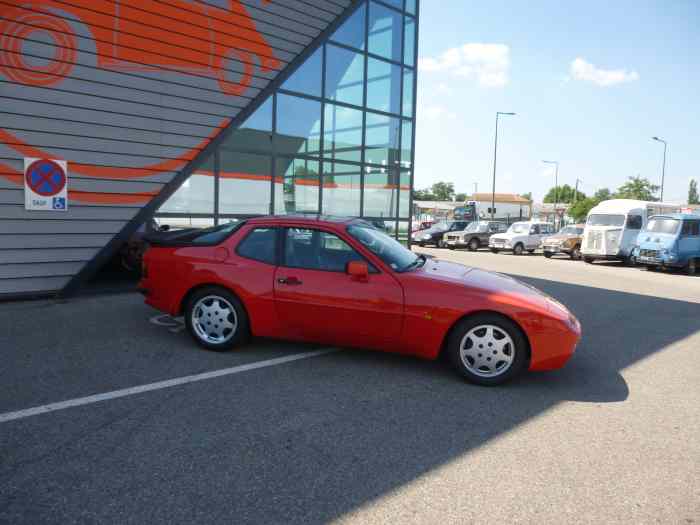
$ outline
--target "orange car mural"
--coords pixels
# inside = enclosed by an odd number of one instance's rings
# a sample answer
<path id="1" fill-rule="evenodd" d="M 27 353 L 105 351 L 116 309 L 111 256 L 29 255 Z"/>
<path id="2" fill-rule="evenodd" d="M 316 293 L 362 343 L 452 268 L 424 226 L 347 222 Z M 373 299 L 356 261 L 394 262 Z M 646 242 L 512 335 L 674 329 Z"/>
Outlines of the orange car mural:
<path id="1" fill-rule="evenodd" d="M 117 71 L 160 71 L 197 74 L 216 79 L 222 93 L 232 96 L 242 96 L 250 86 L 257 67 L 263 73 L 278 70 L 282 64 L 275 56 L 271 47 L 256 27 L 254 21 L 239 0 L 227 0 L 226 8 L 189 0 L 75 0 L 3 0 L 0 21 L 0 76 L 22 85 L 49 87 L 58 85 L 71 73 L 77 62 L 79 25 L 83 24 L 88 30 L 96 51 L 96 65 L 103 69 Z M 110 167 L 85 164 L 76 159 L 69 159 L 71 172 L 92 178 L 131 179 L 153 176 L 161 172 L 179 170 L 231 122 L 224 118 L 201 143 L 177 157 L 138 167 Z M 70 198 L 85 203 L 108 204 L 146 204 L 156 193 L 115 194 L 69 191 Z M 54 56 L 42 64 L 30 63 L 23 54 L 24 42 L 36 33 L 49 34 L 54 43 Z M 0 129 L 0 142 L 24 156 L 36 156 L 40 158 L 61 158 L 48 151 L 33 146 L 8 130 Z M 0 164 L 0 176 L 18 185 L 22 184 L 22 174 L 5 164 Z M 271 0 L 260 0 L 265 5 Z"/>
<path id="2" fill-rule="evenodd" d="M 274 57 L 271 47 L 257 30 L 248 13 L 238 0 L 229 0 L 227 10 L 206 4 L 182 0 L 174 0 L 168 4 L 153 0 L 74 0 L 72 4 L 51 0 L 9 0 L 10 8 L 3 5 L 3 18 L 0 22 L 0 73 L 16 82 L 31 85 L 49 86 L 57 83 L 73 69 L 75 63 L 77 43 L 75 32 L 67 20 L 56 15 L 61 12 L 69 14 L 87 25 L 96 45 L 99 67 L 116 70 L 147 71 L 165 68 L 183 72 L 196 72 L 217 78 L 222 92 L 231 95 L 242 95 L 250 85 L 257 64 L 263 73 L 280 68 L 280 61 Z M 54 59 L 41 66 L 27 65 L 22 55 L 23 41 L 34 32 L 49 33 L 56 44 Z M 240 61 L 244 69 L 236 83 L 230 79 L 228 65 L 233 61 Z"/>

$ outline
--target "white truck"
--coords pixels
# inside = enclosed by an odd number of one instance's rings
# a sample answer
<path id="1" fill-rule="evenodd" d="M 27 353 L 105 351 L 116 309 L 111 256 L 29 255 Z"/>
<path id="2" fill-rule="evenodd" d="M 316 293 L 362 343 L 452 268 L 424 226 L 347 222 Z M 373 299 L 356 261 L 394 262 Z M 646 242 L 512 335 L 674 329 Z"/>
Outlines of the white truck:
<path id="1" fill-rule="evenodd" d="M 646 225 L 649 217 L 659 214 L 679 212 L 682 206 L 674 204 L 625 199 L 613 199 L 602 202 L 590 210 L 584 230 L 581 248 L 582 259 L 589 264 L 597 260 L 620 260 L 631 263 L 632 252 L 636 244 L 637 236 Z"/>

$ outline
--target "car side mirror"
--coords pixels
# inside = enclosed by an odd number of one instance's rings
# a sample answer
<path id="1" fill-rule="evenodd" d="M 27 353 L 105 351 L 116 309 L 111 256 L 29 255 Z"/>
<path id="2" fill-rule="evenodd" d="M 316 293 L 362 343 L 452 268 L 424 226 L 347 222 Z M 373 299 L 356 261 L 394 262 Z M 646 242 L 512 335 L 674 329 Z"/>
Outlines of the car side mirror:
<path id="1" fill-rule="evenodd" d="M 352 261 L 347 264 L 346 273 L 350 276 L 355 280 L 364 281 L 368 280 L 369 273 L 369 269 L 367 263 L 363 261 Z"/>

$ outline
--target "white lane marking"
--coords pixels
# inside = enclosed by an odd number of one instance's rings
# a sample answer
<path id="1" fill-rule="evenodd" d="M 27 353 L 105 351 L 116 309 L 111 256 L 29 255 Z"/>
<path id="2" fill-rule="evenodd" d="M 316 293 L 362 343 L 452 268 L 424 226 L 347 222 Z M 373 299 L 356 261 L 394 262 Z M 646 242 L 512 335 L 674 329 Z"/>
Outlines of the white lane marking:
<path id="1" fill-rule="evenodd" d="M 11 412 L 0 414 L 0 423 L 2 423 L 65 409 L 138 394 L 211 379 L 253 370 L 282 364 L 332 353 L 339 349 L 326 349 L 317 351 L 294 354 L 287 356 L 271 359 L 203 373 L 176 378 L 119 390 L 63 401 Z"/>

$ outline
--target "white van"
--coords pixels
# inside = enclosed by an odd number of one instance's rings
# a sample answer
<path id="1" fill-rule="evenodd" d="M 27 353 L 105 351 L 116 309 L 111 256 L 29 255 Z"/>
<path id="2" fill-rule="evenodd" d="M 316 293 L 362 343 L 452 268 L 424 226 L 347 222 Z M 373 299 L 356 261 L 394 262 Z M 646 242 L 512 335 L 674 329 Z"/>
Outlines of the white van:
<path id="1" fill-rule="evenodd" d="M 554 226 L 549 223 L 537 221 L 514 222 L 505 233 L 495 234 L 489 238 L 489 248 L 492 253 L 497 253 L 501 251 L 511 251 L 516 255 L 522 255 L 525 250 L 532 254 L 539 247 L 543 238 L 555 233 Z"/>
<path id="2" fill-rule="evenodd" d="M 675 204 L 668 204 L 627 199 L 613 199 L 602 202 L 590 210 L 585 225 L 581 249 L 582 258 L 586 263 L 591 263 L 595 260 L 618 260 L 629 261 L 639 233 L 647 224 L 647 219 L 653 215 L 680 211 L 680 206 Z"/>

